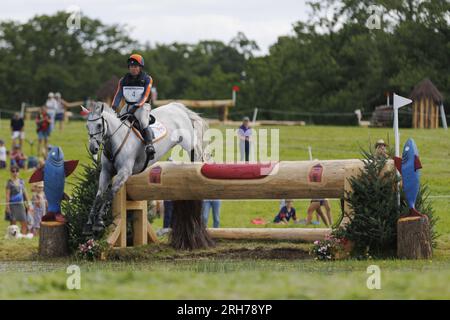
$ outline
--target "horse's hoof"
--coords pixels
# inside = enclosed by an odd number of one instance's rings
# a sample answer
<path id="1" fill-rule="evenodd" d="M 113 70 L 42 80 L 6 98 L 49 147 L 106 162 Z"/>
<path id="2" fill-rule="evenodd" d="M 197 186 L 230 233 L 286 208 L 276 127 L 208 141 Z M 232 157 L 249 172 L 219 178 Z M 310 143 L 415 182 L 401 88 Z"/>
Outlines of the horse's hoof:
<path id="1" fill-rule="evenodd" d="M 105 229 L 105 225 L 104 225 L 103 221 L 97 221 L 92 228 L 93 231 L 96 232 L 100 232 L 104 230 Z"/>
<path id="2" fill-rule="evenodd" d="M 92 224 L 86 224 L 85 226 L 84 224 L 83 230 L 82 232 L 83 236 L 91 236 L 93 235 L 93 231 Z"/>

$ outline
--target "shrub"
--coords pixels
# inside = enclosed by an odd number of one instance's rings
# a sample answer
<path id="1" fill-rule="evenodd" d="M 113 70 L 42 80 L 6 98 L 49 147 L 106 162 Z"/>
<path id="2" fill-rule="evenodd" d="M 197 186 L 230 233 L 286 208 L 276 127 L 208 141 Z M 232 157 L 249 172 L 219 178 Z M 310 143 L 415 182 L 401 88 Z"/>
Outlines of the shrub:
<path id="1" fill-rule="evenodd" d="M 82 165 L 84 169 L 82 173 L 77 175 L 73 187 L 72 197 L 70 201 L 64 203 L 63 201 L 62 210 L 66 216 L 69 236 L 69 248 L 72 253 L 77 251 L 80 245 L 86 243 L 87 239 L 82 233 L 83 228 L 88 219 L 88 216 L 94 201 L 97 192 L 99 177 L 101 169 L 100 160 L 96 161 L 92 156 L 90 164 L 86 164 Z M 113 222 L 111 207 L 112 206 L 108 205 L 108 212 L 105 218 L 105 225 L 108 227 Z M 96 239 L 102 239 L 106 235 L 105 231 L 100 234 L 96 235 Z"/>

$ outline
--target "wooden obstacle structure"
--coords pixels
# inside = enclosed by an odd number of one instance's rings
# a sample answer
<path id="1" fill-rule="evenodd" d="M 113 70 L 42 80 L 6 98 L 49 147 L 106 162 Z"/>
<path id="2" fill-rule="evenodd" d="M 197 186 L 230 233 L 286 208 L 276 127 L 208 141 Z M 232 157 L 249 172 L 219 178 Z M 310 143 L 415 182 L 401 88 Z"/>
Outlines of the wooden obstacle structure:
<path id="1" fill-rule="evenodd" d="M 65 107 L 64 116 L 64 120 L 66 123 L 69 119 L 69 115 L 73 114 L 69 110 L 72 108 L 80 108 L 80 105 L 84 105 L 84 101 L 73 101 L 75 102 L 70 102 L 66 103 Z M 41 108 L 42 107 L 36 106 L 27 106 L 25 110 L 25 120 L 29 121 L 35 118 L 38 113 L 40 112 Z"/>
<path id="2" fill-rule="evenodd" d="M 410 96 L 413 100 L 412 111 L 413 112 L 412 123 L 412 128 L 431 129 L 439 128 L 439 118 L 440 106 L 443 101 L 443 96 L 429 79 L 425 79 L 416 85 Z"/>
<path id="3" fill-rule="evenodd" d="M 192 108 L 218 108 L 218 117 L 221 122 L 225 122 L 228 120 L 229 108 L 234 107 L 235 105 L 235 101 L 231 99 L 223 100 L 172 100 L 156 100 L 151 103 L 156 107 L 161 106 L 167 104 L 171 102 L 178 102 L 183 104 L 187 107 Z"/>
<path id="4" fill-rule="evenodd" d="M 113 246 L 126 247 L 126 219 L 127 213 L 134 213 L 134 245 L 141 245 L 152 241 L 156 242 L 157 238 L 146 218 L 147 200 L 191 200 L 214 199 L 285 199 L 344 198 L 345 191 L 350 191 L 349 177 L 358 175 L 363 166 L 363 162 L 358 159 L 345 160 L 313 161 L 285 161 L 263 164 L 221 164 L 158 162 L 141 173 L 130 177 L 113 201 L 113 212 L 115 219 L 115 228 L 107 241 Z M 215 238 L 236 239 L 240 238 L 253 239 L 282 239 L 312 241 L 324 239 L 330 233 L 331 229 L 285 228 L 226 228 L 210 230 L 210 234 Z M 350 207 L 344 202 L 344 212 L 351 213 Z M 388 165 L 393 168 L 392 160 Z M 342 223 L 346 223 L 345 218 Z"/>

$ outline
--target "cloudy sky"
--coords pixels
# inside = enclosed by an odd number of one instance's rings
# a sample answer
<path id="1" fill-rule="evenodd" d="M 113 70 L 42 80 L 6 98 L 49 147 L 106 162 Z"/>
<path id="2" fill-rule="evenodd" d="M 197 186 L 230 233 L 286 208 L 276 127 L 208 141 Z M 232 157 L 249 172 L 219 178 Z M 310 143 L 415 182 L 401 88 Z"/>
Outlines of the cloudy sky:
<path id="1" fill-rule="evenodd" d="M 201 39 L 216 39 L 228 42 L 238 31 L 242 31 L 251 39 L 256 40 L 263 53 L 267 52 L 268 47 L 276 41 L 277 36 L 291 33 L 293 23 L 299 20 L 306 20 L 309 12 L 305 0 L 157 0 L 127 0 L 117 1 L 95 0 L 16 0 L 1 3 L 0 20 L 9 19 L 24 21 L 37 14 L 51 14 L 57 11 L 66 10 L 72 6 L 78 6 L 84 14 L 92 18 L 97 18 L 106 23 L 112 23 L 127 24 L 132 36 L 143 42 L 150 41 L 150 43 L 195 42 Z"/>

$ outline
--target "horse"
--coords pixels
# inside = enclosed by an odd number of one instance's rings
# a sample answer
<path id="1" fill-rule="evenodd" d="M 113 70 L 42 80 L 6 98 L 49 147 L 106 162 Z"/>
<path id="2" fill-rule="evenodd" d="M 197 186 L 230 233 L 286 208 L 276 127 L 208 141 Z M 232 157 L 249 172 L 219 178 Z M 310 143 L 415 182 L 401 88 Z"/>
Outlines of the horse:
<path id="1" fill-rule="evenodd" d="M 133 116 L 125 113 L 119 117 L 110 106 L 102 102 L 94 102 L 91 112 L 83 107 L 83 112 L 88 114 L 86 127 L 89 135 L 89 152 L 96 157 L 102 145 L 103 149 L 101 156 L 101 169 L 98 190 L 87 221 L 84 227 L 83 234 L 88 235 L 105 230 L 104 217 L 106 213 L 106 206 L 130 176 L 141 172 L 158 160 L 176 145 L 180 145 L 183 149 L 190 153 L 191 161 L 202 161 L 204 149 L 203 136 L 208 127 L 207 123 L 196 113 L 190 110 L 181 103 L 173 102 L 159 107 L 151 111 L 151 115 L 166 128 L 165 135 L 154 141 L 155 151 L 153 160 L 146 159 L 145 146 L 142 139 L 137 130 L 133 128 Z M 100 210 L 96 210 L 99 204 L 101 204 Z"/>

